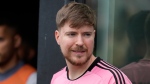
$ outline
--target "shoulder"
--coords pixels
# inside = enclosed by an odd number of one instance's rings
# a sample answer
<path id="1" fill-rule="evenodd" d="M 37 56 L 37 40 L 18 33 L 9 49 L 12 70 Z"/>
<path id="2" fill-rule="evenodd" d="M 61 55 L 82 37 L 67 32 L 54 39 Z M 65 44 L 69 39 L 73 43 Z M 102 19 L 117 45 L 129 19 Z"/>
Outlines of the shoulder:
<path id="1" fill-rule="evenodd" d="M 22 69 L 27 69 L 27 71 L 34 71 L 32 72 L 36 71 L 36 69 L 30 65 L 28 64 L 24 64 L 26 65 L 22 66 Z"/>
<path id="2" fill-rule="evenodd" d="M 37 82 L 37 72 L 35 68 L 30 65 L 26 64 L 21 68 L 25 69 L 24 74 L 25 72 L 28 76 L 26 82 L 26 84 L 36 84 Z"/>
<path id="3" fill-rule="evenodd" d="M 35 72 L 31 74 L 28 79 L 26 83 L 27 84 L 37 84 L 37 72 Z"/>
<path id="4" fill-rule="evenodd" d="M 101 59 L 97 64 L 95 69 L 95 73 L 99 75 L 103 80 L 104 81 L 108 82 L 109 81 L 120 83 L 130 82 L 130 81 L 126 75 L 118 68 L 111 64 Z M 127 83 L 130 84 L 132 83 Z"/>
<path id="5" fill-rule="evenodd" d="M 51 80 L 51 84 L 52 84 L 52 83 L 56 78 L 61 76 L 62 74 L 66 72 L 66 67 L 63 68 L 54 74 Z"/>
<path id="6" fill-rule="evenodd" d="M 59 76 L 65 72 L 66 72 L 66 67 L 65 67 L 61 69 L 52 76 Z"/>
<path id="7" fill-rule="evenodd" d="M 19 69 L 17 73 L 21 73 L 21 75 L 28 76 L 37 71 L 36 70 L 36 69 L 30 65 L 26 64 L 24 65 Z"/>
<path id="8" fill-rule="evenodd" d="M 136 62 L 131 62 L 133 63 L 128 64 L 125 66 L 121 68 L 121 70 L 125 70 L 132 69 L 134 66 L 135 68 Z"/>
<path id="9" fill-rule="evenodd" d="M 20 74 L 26 77 L 30 76 L 32 73 L 36 72 L 36 69 L 30 65 L 26 64 L 22 66 L 18 71 L 18 73 L 22 73 Z"/>
<path id="10" fill-rule="evenodd" d="M 116 78 L 113 76 L 111 77 L 108 84 L 132 84 L 132 83 L 126 75 L 122 74 L 124 76 L 122 76 L 120 80 L 120 78 Z"/>
<path id="11" fill-rule="evenodd" d="M 36 77 L 36 69 L 30 65 L 26 64 L 24 65 L 20 68 L 16 74 L 22 81 L 26 82 L 31 79 L 34 79 L 35 81 Z M 29 83 L 30 84 L 35 84 L 33 83 Z M 27 83 L 27 84 L 28 84 L 28 83 Z"/>
<path id="12" fill-rule="evenodd" d="M 133 62 L 121 68 L 121 72 L 122 70 L 126 75 L 131 77 L 133 74 L 133 72 L 137 71 L 139 67 L 137 63 L 135 62 Z"/>

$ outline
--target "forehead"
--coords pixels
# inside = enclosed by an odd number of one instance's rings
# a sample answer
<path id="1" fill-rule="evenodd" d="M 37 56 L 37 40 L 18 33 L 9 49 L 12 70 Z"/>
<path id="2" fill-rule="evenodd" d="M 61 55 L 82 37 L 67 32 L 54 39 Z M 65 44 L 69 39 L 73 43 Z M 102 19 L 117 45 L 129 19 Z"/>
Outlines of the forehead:
<path id="1" fill-rule="evenodd" d="M 3 25 L 0 25 L 0 36 L 4 36 L 5 35 L 6 36 L 11 35 L 12 32 L 11 29 L 10 30 L 7 26 Z"/>
<path id="2" fill-rule="evenodd" d="M 2 34 L 6 33 L 7 28 L 8 27 L 3 25 L 1 26 L 0 27 L 0 34 Z"/>
<path id="3" fill-rule="evenodd" d="M 94 27 L 90 25 L 84 25 L 80 27 L 72 27 L 71 28 L 70 23 L 65 23 L 63 27 L 61 27 L 61 30 L 64 31 L 93 31 L 94 29 Z"/>

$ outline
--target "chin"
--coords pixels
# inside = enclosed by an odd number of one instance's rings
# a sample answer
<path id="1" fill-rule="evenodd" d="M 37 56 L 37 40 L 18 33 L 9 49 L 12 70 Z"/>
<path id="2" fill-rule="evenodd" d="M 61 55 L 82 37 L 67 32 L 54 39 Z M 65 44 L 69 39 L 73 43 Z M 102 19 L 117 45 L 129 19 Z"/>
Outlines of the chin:
<path id="1" fill-rule="evenodd" d="M 88 59 L 84 59 L 80 58 L 81 59 L 72 60 L 68 60 L 72 65 L 79 66 L 83 65 L 87 63 Z"/>

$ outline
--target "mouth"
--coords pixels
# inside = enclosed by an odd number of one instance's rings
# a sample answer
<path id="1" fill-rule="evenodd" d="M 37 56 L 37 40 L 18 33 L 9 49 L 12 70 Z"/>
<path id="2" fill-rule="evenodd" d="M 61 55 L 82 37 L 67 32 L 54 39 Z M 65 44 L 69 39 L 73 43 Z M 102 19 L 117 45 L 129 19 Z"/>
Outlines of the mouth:
<path id="1" fill-rule="evenodd" d="M 84 53 L 86 51 L 84 50 L 79 51 L 77 50 L 72 50 L 73 52 L 78 53 Z"/>

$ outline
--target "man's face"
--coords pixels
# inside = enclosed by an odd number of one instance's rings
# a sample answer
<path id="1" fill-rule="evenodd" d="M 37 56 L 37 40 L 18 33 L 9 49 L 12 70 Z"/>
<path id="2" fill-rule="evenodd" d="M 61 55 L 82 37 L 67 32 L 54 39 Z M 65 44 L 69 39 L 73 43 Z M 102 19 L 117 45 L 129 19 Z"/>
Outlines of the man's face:
<path id="1" fill-rule="evenodd" d="M 72 64 L 73 65 L 79 66 L 85 64 L 91 57 L 93 53 L 94 43 L 95 34 L 95 30 L 94 30 L 93 26 L 83 26 L 79 28 L 70 28 L 69 25 L 70 25 L 69 23 L 65 23 L 65 24 L 58 32 L 56 29 L 55 35 L 57 43 L 59 44 L 62 52 L 67 62 Z"/>
<path id="2" fill-rule="evenodd" d="M 9 28 L 6 28 L 6 26 L 0 26 L 0 66 L 2 66 L 6 64 L 8 61 L 9 63 L 9 60 L 13 57 L 13 53 L 15 49 L 14 48 L 14 41 L 13 43 L 14 38 L 12 37 L 14 37 L 12 33 L 11 33 Z"/>

